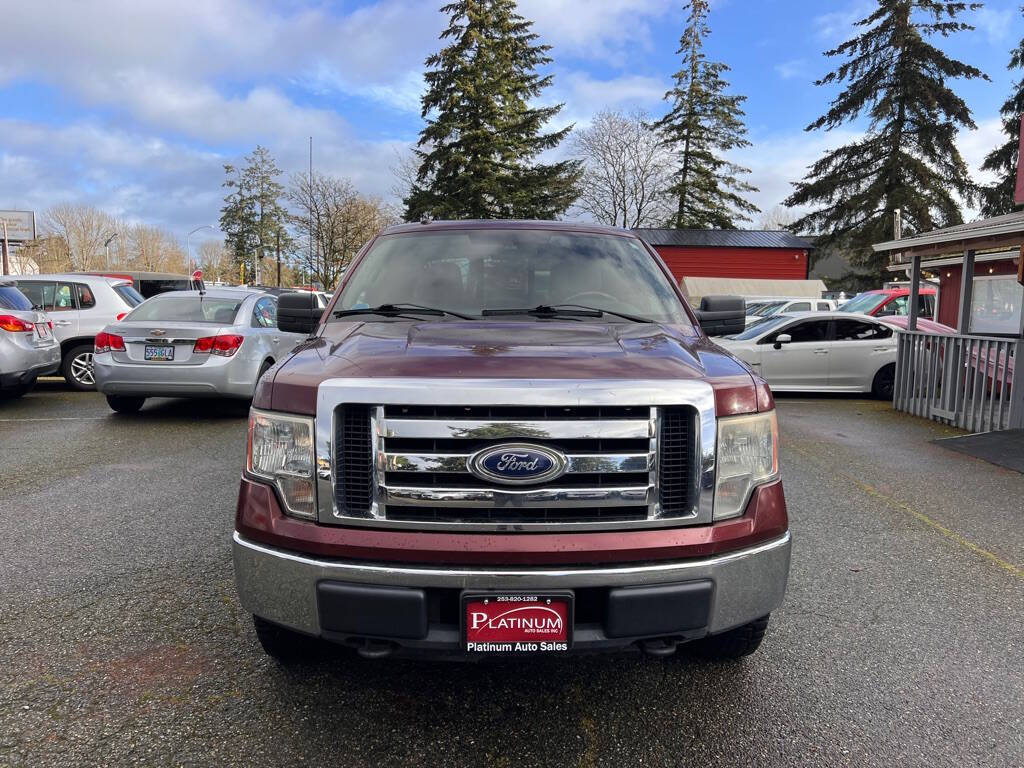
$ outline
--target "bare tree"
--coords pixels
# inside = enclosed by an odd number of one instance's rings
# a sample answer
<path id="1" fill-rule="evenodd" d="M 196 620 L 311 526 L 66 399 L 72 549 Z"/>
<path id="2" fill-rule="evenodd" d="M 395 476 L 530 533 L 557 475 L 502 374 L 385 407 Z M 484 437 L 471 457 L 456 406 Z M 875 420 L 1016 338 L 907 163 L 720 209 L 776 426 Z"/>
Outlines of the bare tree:
<path id="1" fill-rule="evenodd" d="M 655 133 L 647 127 L 647 115 L 639 111 L 627 114 L 617 111 L 604 110 L 598 113 L 589 127 L 574 132 L 570 144 L 573 154 L 585 164 L 580 198 L 574 207 L 602 223 L 627 228 L 662 226 L 672 213 L 674 205 L 667 192 L 672 185 L 672 158 Z"/>
<path id="2" fill-rule="evenodd" d="M 206 240 L 198 247 L 198 259 L 200 267 L 204 275 L 204 279 L 210 282 L 218 282 L 222 281 L 229 282 L 236 280 L 239 274 L 239 268 L 234 259 L 234 255 L 225 245 L 223 241 L 217 240 Z"/>
<path id="3" fill-rule="evenodd" d="M 122 237 L 126 242 L 127 253 L 123 265 L 139 271 L 158 271 L 179 273 L 183 271 L 185 262 L 185 253 L 174 237 L 166 231 L 155 227 L 138 224 L 127 228 Z"/>
<path id="4" fill-rule="evenodd" d="M 52 207 L 45 212 L 42 218 L 42 228 L 44 233 L 62 240 L 66 249 L 66 259 L 69 270 L 92 270 L 105 268 L 106 264 L 105 242 L 117 229 L 117 224 L 112 216 L 93 206 L 68 203 L 62 203 Z"/>
<path id="5" fill-rule="evenodd" d="M 299 268 L 310 275 L 312 282 L 319 283 L 328 290 L 332 289 L 362 245 L 381 229 L 397 220 L 396 213 L 378 199 L 363 197 L 347 179 L 316 173 L 311 178 L 304 174 L 293 174 L 286 196 L 292 207 L 291 222 L 298 241 L 296 254 Z M 310 225 L 313 243 L 312 254 L 309 245 Z"/>
<path id="6" fill-rule="evenodd" d="M 791 210 L 780 205 L 776 205 L 771 209 L 762 213 L 758 221 L 758 228 L 764 230 L 785 230 L 789 229 L 791 225 L 799 219 L 799 215 Z"/>

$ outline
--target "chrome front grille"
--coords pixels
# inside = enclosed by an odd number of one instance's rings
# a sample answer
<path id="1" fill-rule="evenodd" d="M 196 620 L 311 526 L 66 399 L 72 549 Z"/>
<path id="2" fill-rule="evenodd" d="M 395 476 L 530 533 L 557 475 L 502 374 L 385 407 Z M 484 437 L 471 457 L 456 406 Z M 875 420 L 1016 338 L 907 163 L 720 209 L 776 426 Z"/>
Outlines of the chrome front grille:
<path id="1" fill-rule="evenodd" d="M 354 390 L 339 387 L 340 402 L 330 403 L 321 387 L 321 403 L 327 414 L 318 409 L 318 466 L 331 466 L 331 473 L 320 473 L 320 521 L 325 523 L 429 529 L 488 530 L 527 530 L 628 528 L 710 522 L 710 500 L 701 493 L 713 468 L 701 441 L 714 436 L 713 396 L 708 388 L 671 403 L 669 392 L 651 396 L 648 382 L 626 383 L 589 393 L 594 382 L 463 382 L 424 380 L 413 397 L 412 380 L 374 380 L 374 386 L 358 391 L 358 402 L 349 401 Z M 568 461 L 563 475 L 546 482 L 513 486 L 483 478 L 469 470 L 469 459 L 482 449 L 522 442 L 559 451 Z M 528 405 L 512 404 L 509 400 L 526 400 Z"/>

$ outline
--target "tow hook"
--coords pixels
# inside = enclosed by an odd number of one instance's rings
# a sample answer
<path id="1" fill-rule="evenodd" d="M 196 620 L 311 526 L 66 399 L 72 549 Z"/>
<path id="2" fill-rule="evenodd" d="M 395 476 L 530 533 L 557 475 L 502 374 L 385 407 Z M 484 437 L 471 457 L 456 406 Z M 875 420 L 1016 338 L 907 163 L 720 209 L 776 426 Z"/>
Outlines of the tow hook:
<path id="1" fill-rule="evenodd" d="M 377 659 L 384 658 L 391 655 L 394 650 L 394 644 L 383 641 L 368 639 L 352 641 L 359 656 L 369 659 Z"/>
<path id="2" fill-rule="evenodd" d="M 655 638 L 653 639 L 641 640 L 638 644 L 642 651 L 649 655 L 659 657 L 665 657 L 673 655 L 676 652 L 678 641 L 672 638 Z"/>

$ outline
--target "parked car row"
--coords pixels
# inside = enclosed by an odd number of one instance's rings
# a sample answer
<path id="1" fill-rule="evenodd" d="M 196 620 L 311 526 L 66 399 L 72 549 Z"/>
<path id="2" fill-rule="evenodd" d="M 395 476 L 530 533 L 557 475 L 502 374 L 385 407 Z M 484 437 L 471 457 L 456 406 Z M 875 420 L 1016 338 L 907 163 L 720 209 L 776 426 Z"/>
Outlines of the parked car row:
<path id="1" fill-rule="evenodd" d="M 186 291 L 180 285 L 146 299 L 137 291 L 131 274 L 117 275 L 65 274 L 20 276 L 0 281 L 0 396 L 19 396 L 29 390 L 40 376 L 61 373 L 72 388 L 83 390 L 100 389 L 114 410 L 125 412 L 137 411 L 149 396 L 187 396 L 251 398 L 260 376 L 304 337 L 300 334 L 281 332 L 277 326 L 277 301 L 282 289 L 236 287 L 202 288 L 201 280 L 187 282 L 200 288 Z M 310 313 L 321 313 L 330 295 L 309 291 Z"/>

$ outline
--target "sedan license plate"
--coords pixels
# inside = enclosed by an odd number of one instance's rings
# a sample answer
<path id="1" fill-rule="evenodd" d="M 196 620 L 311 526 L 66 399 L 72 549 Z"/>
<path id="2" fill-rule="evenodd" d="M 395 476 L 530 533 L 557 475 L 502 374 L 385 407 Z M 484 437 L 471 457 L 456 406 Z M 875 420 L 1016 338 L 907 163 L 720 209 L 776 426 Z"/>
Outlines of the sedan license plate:
<path id="1" fill-rule="evenodd" d="M 168 345 L 146 345 L 144 351 L 144 359 L 147 361 L 173 361 L 175 348 Z"/>
<path id="2" fill-rule="evenodd" d="M 36 334 L 38 339 L 44 340 L 50 338 L 50 330 L 47 324 L 42 322 L 36 322 L 35 325 Z"/>
<path id="3" fill-rule="evenodd" d="M 557 593 L 465 593 L 462 598 L 463 646 L 467 653 L 533 653 L 566 651 L 571 647 L 573 619 L 573 593 Z"/>

